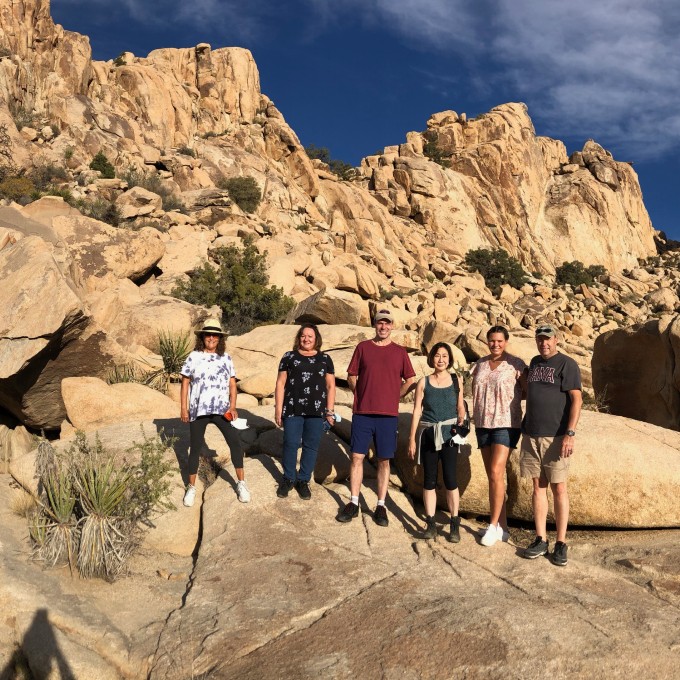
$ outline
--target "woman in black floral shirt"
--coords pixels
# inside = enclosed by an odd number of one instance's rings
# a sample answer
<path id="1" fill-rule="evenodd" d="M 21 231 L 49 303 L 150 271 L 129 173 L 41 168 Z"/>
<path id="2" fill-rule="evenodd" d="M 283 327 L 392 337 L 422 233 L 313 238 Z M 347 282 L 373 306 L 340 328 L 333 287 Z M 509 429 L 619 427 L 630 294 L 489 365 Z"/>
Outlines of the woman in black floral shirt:
<path id="1" fill-rule="evenodd" d="M 322 340 L 318 328 L 312 324 L 303 324 L 296 335 L 293 351 L 286 352 L 280 362 L 275 394 L 275 418 L 277 426 L 283 427 L 284 435 L 282 459 L 284 476 L 277 490 L 277 496 L 284 498 L 294 486 L 302 499 L 306 500 L 312 497 L 309 484 L 314 468 L 325 420 L 330 426 L 334 421 L 335 380 L 333 362 L 329 355 L 321 351 Z M 297 453 L 301 443 L 302 449 L 299 471 L 296 471 Z"/>

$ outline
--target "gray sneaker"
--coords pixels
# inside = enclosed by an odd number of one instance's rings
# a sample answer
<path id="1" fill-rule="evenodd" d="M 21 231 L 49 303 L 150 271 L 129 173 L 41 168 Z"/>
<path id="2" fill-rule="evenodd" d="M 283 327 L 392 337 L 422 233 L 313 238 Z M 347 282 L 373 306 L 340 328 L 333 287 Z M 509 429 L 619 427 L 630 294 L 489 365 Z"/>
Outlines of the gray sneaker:
<path id="1" fill-rule="evenodd" d="M 549 545 L 548 541 L 538 536 L 537 535 L 533 542 L 528 547 L 524 549 L 523 556 L 528 559 L 534 559 L 544 555 L 548 552 Z"/>

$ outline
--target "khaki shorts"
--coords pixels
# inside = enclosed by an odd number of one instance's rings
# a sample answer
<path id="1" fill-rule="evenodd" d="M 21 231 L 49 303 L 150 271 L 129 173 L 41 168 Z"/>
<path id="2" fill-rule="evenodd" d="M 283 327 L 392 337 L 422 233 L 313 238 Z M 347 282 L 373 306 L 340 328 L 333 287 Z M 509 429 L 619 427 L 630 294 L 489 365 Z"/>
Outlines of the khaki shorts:
<path id="1" fill-rule="evenodd" d="M 561 452 L 563 436 L 549 437 L 534 437 L 524 434 L 522 438 L 520 454 L 520 473 L 522 477 L 540 478 L 542 477 L 551 483 L 562 483 L 567 481 L 570 458 L 561 458 Z"/>

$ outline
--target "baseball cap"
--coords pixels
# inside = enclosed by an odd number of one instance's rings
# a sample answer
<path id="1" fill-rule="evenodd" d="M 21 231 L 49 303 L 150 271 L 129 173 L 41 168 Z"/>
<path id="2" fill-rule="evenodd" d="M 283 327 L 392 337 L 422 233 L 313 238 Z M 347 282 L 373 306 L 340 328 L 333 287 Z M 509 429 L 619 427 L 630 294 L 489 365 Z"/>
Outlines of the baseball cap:
<path id="1" fill-rule="evenodd" d="M 386 309 L 381 309 L 376 312 L 374 319 L 374 323 L 383 320 L 389 321 L 390 323 L 394 323 L 394 319 L 390 311 Z"/>
<path id="2" fill-rule="evenodd" d="M 557 335 L 557 332 L 554 326 L 550 324 L 541 324 L 536 328 L 535 333 L 535 337 L 543 336 L 548 337 L 553 337 Z"/>

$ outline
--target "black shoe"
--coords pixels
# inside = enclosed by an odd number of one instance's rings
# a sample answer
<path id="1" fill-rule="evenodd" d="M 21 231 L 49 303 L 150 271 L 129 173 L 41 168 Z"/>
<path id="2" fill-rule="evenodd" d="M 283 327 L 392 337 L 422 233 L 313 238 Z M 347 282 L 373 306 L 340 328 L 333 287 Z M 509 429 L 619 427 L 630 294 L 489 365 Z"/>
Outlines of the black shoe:
<path id="1" fill-rule="evenodd" d="M 277 489 L 277 496 L 280 498 L 286 498 L 294 486 L 294 482 L 284 477 L 279 485 Z"/>
<path id="2" fill-rule="evenodd" d="M 374 512 L 373 519 L 376 524 L 383 527 L 387 527 L 389 523 L 386 507 L 383 505 L 379 505 Z"/>
<path id="3" fill-rule="evenodd" d="M 548 541 L 536 536 L 535 540 L 526 548 L 524 549 L 523 556 L 528 559 L 534 559 L 544 555 L 548 552 L 549 545 Z"/>
<path id="4" fill-rule="evenodd" d="M 455 517 L 451 517 L 450 524 L 450 532 L 448 536 L 447 535 L 447 540 L 452 543 L 460 543 L 460 516 Z"/>
<path id="5" fill-rule="evenodd" d="M 351 502 L 346 504 L 344 508 L 340 511 L 336 517 L 336 520 L 343 523 L 348 523 L 354 518 L 358 516 L 359 512 L 359 506 Z"/>
<path id="6" fill-rule="evenodd" d="M 567 566 L 567 555 L 568 547 L 566 543 L 561 541 L 555 542 L 554 550 L 551 556 L 551 560 L 554 565 L 559 566 Z"/>
<path id="7" fill-rule="evenodd" d="M 310 500 L 312 495 L 309 483 L 310 482 L 298 480 L 295 484 L 295 487 L 301 499 L 306 500 Z"/>
<path id="8" fill-rule="evenodd" d="M 426 540 L 430 540 L 436 538 L 437 534 L 437 530 L 435 522 L 434 517 L 426 517 L 426 527 L 424 532 L 422 538 Z"/>

